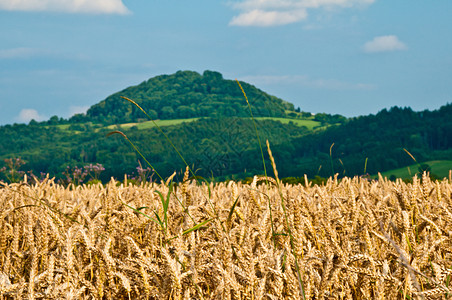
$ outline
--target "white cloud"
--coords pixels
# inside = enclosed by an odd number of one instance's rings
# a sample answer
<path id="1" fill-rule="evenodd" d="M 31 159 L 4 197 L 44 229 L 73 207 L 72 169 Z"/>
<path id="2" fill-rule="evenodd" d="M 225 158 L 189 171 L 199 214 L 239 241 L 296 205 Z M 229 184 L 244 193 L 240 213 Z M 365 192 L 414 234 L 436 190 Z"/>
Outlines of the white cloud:
<path id="1" fill-rule="evenodd" d="M 252 10 L 235 17 L 231 20 L 230 25 L 243 26 L 266 26 L 283 25 L 296 22 L 306 18 L 307 14 L 305 10 L 287 11 L 272 11 L 256 10 Z"/>
<path id="2" fill-rule="evenodd" d="M 232 7 L 239 11 L 239 15 L 233 17 L 229 24 L 233 26 L 275 26 L 298 22 L 307 18 L 308 14 L 308 9 L 324 8 L 329 9 L 337 7 L 348 7 L 360 5 L 365 5 L 373 3 L 376 0 L 243 0 L 241 1 L 232 3 Z"/>
<path id="3" fill-rule="evenodd" d="M 106 14 L 126 14 L 131 13 L 122 2 L 122 0 L 0 0 L 0 10 L 19 11 L 48 11 L 72 13 L 83 13 Z"/>
<path id="4" fill-rule="evenodd" d="M 33 119 L 36 121 L 42 121 L 46 119 L 46 117 L 39 114 L 37 110 L 33 109 L 22 109 L 19 114 L 16 118 L 16 120 L 22 123 L 27 123 Z"/>
<path id="5" fill-rule="evenodd" d="M 0 50 L 0 59 L 5 59 L 24 58 L 28 58 L 36 54 L 38 51 L 35 49 L 23 47 L 18 47 L 20 48 L 16 48 L 6 49 Z"/>
<path id="6" fill-rule="evenodd" d="M 358 83 L 352 83 L 339 80 L 335 79 L 313 79 L 308 76 L 304 75 L 283 75 L 279 76 L 269 75 L 258 75 L 256 76 L 246 76 L 240 79 L 242 80 L 257 85 L 297 85 L 316 89 L 339 90 L 371 90 L 376 88 L 374 84 Z"/>
<path id="7" fill-rule="evenodd" d="M 89 108 L 89 106 L 70 106 L 69 111 L 69 117 L 70 117 L 76 114 L 86 113 Z"/>
<path id="8" fill-rule="evenodd" d="M 384 52 L 395 51 L 406 50 L 407 48 L 405 44 L 399 40 L 397 36 L 393 35 L 389 35 L 385 36 L 382 36 L 376 37 L 372 40 L 364 44 L 363 48 L 365 52 L 369 53 Z"/>

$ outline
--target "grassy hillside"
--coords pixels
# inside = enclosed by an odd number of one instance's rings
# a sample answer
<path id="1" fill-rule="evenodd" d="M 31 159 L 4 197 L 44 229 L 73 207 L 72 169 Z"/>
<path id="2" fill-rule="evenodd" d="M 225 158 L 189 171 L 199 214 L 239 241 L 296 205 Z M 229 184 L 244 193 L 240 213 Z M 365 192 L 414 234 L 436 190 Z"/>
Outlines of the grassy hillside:
<path id="1" fill-rule="evenodd" d="M 155 120 L 155 122 L 158 126 L 163 127 L 167 126 L 178 125 L 184 123 L 188 123 L 193 122 L 199 119 L 200 118 L 185 118 L 187 119 L 183 119 L 161 120 Z M 146 122 L 134 123 L 128 123 L 120 124 L 119 127 L 124 128 L 130 128 L 135 126 L 140 130 L 153 128 L 155 127 L 154 122 L 150 121 L 144 121 Z M 117 128 L 115 127 L 119 125 L 110 125 L 106 128 L 112 129 Z"/>
<path id="2" fill-rule="evenodd" d="M 268 117 L 258 117 L 255 119 L 260 120 L 269 120 L 278 121 L 284 124 L 288 124 L 291 122 L 295 125 L 301 127 L 305 127 L 309 129 L 309 130 L 313 130 L 315 128 L 321 127 L 322 123 L 318 121 L 316 121 L 312 119 L 296 119 L 288 118 Z"/>
<path id="3" fill-rule="evenodd" d="M 267 117 L 256 117 L 255 120 L 269 120 L 281 122 L 283 124 L 292 124 L 299 127 L 305 127 L 309 130 L 316 129 L 322 127 L 322 123 L 318 121 L 311 119 L 297 119 L 289 118 Z M 150 121 L 143 122 L 126 123 L 122 124 L 105 126 L 109 129 L 114 129 L 118 126 L 122 128 L 130 128 L 136 126 L 140 130 L 153 128 L 155 127 L 154 122 Z M 193 122 L 198 120 L 201 118 L 186 118 L 184 119 L 160 120 L 155 120 L 156 124 L 161 127 L 176 125 Z M 67 129 L 70 126 L 61 127 L 65 125 L 57 125 L 61 128 Z M 251 119 L 249 118 L 243 118 L 246 119 Z"/>
<path id="4" fill-rule="evenodd" d="M 452 160 L 436 160 L 432 161 L 428 161 L 420 164 L 413 164 L 406 167 L 391 170 L 380 173 L 385 177 L 395 176 L 396 178 L 409 179 L 413 177 L 417 172 L 419 175 L 419 169 L 427 169 L 426 166 L 428 164 L 430 173 L 440 178 L 449 177 L 449 170 L 452 170 Z"/>

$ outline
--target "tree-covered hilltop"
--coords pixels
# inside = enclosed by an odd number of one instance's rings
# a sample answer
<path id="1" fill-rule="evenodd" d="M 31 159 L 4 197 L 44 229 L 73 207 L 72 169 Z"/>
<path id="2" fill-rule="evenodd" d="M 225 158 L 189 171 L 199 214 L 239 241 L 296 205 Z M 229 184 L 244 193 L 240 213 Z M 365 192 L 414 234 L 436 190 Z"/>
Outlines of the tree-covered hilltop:
<path id="1" fill-rule="evenodd" d="M 225 80 L 220 72 L 206 71 L 202 74 L 191 71 L 180 71 L 171 75 L 163 75 L 152 78 L 136 86 L 129 87 L 108 97 L 104 100 L 90 108 L 85 115 L 76 115 L 71 120 L 77 122 L 90 122 L 106 124 L 111 124 L 135 122 L 145 117 L 139 109 L 120 97 L 127 97 L 135 101 L 154 119 L 174 119 L 200 117 L 249 117 L 249 110 L 243 94 L 235 80 Z M 285 117 L 289 111 L 295 112 L 292 104 L 270 95 L 245 82 L 240 83 L 246 91 L 250 103 L 255 116 Z"/>

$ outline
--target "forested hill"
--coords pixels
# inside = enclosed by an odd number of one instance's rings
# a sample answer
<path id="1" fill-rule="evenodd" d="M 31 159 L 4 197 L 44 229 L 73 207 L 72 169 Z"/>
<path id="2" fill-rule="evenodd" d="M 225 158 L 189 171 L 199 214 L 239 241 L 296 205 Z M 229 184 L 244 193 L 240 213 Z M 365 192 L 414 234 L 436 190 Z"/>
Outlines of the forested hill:
<path id="1" fill-rule="evenodd" d="M 220 72 L 206 71 L 201 74 L 191 71 L 179 71 L 171 75 L 163 75 L 152 78 L 136 86 L 132 86 L 112 95 L 89 109 L 85 115 L 77 115 L 72 118 L 71 122 L 90 122 L 106 124 L 111 124 L 135 122 L 146 117 L 139 109 L 120 97 L 127 97 L 135 101 L 154 119 L 174 119 L 200 117 L 249 117 L 249 110 L 243 94 L 235 80 L 225 80 Z M 240 83 L 245 89 L 255 116 L 270 117 L 285 117 L 288 111 L 294 111 L 294 105 L 270 95 L 245 82 Z"/>

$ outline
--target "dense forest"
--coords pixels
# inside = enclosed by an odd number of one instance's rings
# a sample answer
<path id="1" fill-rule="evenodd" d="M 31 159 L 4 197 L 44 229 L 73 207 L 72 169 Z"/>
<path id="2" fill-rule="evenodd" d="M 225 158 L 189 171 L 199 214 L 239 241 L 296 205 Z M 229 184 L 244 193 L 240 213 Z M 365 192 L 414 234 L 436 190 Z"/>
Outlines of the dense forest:
<path id="1" fill-rule="evenodd" d="M 161 174 L 168 176 L 173 172 L 184 168 L 183 162 L 163 135 L 157 128 L 140 131 L 137 127 L 125 128 L 112 128 L 100 127 L 89 124 L 70 126 L 65 129 L 54 126 L 46 126 L 42 124 L 18 125 L 7 125 L 0 128 L 0 138 L 4 141 L 0 146 L 1 158 L 20 157 L 28 163 L 24 167 L 38 173 L 60 174 L 68 166 L 80 166 L 91 163 L 101 163 L 106 168 L 102 179 L 107 179 L 112 176 L 121 178 L 122 174 L 134 172 L 139 160 L 145 165 L 127 141 L 119 135 L 107 137 L 107 134 L 115 129 L 121 129 Z M 203 118 L 197 121 L 161 128 L 190 164 L 199 170 L 199 175 L 210 176 L 220 176 L 241 172 L 247 168 L 260 172 L 259 157 L 254 157 L 258 144 L 252 120 L 248 118 Z M 289 143 L 294 138 L 312 132 L 306 128 L 270 120 L 257 121 L 259 135 L 263 140 L 268 139 L 276 144 Z"/>
<path id="2" fill-rule="evenodd" d="M 12 158 L 21 158 L 20 170 L 32 172 L 37 176 L 43 172 L 61 178 L 82 166 L 100 164 L 105 168 L 99 178 L 105 182 L 112 176 L 121 179 L 126 174 L 136 174 L 148 167 L 140 156 L 121 135 L 106 136 L 112 131 L 120 130 L 132 141 L 157 171 L 163 176 L 168 176 L 174 172 L 184 170 L 185 165 L 164 135 L 168 137 L 199 176 L 223 180 L 229 178 L 239 179 L 263 173 L 262 159 L 255 128 L 242 92 L 236 82 L 223 79 L 221 73 L 206 71 L 201 75 L 195 72 L 181 71 L 171 75 L 164 75 L 152 78 L 137 86 L 128 88 L 107 98 L 89 109 L 87 113 L 64 119 L 55 116 L 44 122 L 31 121 L 28 125 L 22 124 L 0 126 L 0 179 L 7 180 Z M 255 123 L 262 145 L 269 139 L 281 177 L 301 177 L 306 173 L 311 179 L 316 176 L 327 177 L 335 173 L 345 176 L 371 174 L 405 166 L 414 163 L 411 155 L 419 162 L 431 160 L 450 160 L 452 156 L 452 105 L 448 104 L 435 111 L 415 112 L 409 108 L 394 108 L 382 110 L 378 114 L 347 119 L 338 115 L 319 114 L 313 115 L 294 108 L 291 104 L 261 91 L 252 85 L 241 83 L 248 96 L 254 116 L 258 117 Z M 128 97 L 136 101 L 155 119 L 178 119 L 178 122 L 158 128 L 141 127 L 145 116 L 137 107 L 119 97 Z"/>
<path id="3" fill-rule="evenodd" d="M 279 166 L 285 174 L 295 174 L 301 170 L 305 170 L 307 174 L 312 174 L 317 170 L 319 175 L 328 176 L 334 172 L 344 175 L 351 176 L 363 174 L 365 168 L 367 173 L 373 174 L 384 171 L 398 168 L 412 164 L 414 158 L 418 162 L 434 160 L 452 160 L 452 105 L 448 104 L 435 111 L 414 112 L 411 108 L 404 108 L 394 107 L 388 110 L 384 109 L 375 115 L 363 116 L 350 119 L 343 125 L 331 127 L 324 131 L 293 139 L 290 144 L 283 145 L 275 152 L 284 154 L 279 158 L 293 163 Z M 321 171 L 317 169 L 322 165 Z"/>

